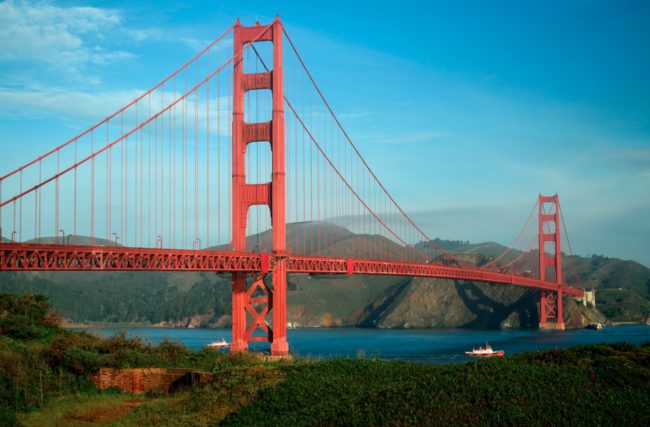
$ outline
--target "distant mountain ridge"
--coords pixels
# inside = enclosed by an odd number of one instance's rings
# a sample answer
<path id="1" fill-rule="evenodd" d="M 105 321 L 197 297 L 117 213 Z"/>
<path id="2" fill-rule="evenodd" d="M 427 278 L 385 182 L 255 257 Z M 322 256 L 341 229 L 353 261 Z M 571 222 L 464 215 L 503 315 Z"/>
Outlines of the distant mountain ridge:
<path id="1" fill-rule="evenodd" d="M 32 239 L 25 242 L 28 243 L 53 244 L 85 245 L 112 246 L 123 246 L 113 241 L 98 237 L 91 238 L 90 236 L 76 235 L 69 234 L 64 236 L 50 236 Z"/>
<path id="2" fill-rule="evenodd" d="M 536 326 L 538 293 L 505 285 L 494 285 L 437 279 L 383 276 L 319 276 L 295 274 L 288 277 L 288 321 L 291 327 L 307 326 L 418 327 L 518 328 Z M 42 272 L 18 273 L 0 272 L 0 292 L 19 293 L 39 293 L 48 296 L 57 310 L 73 322 L 134 322 L 178 326 L 229 326 L 231 308 L 229 276 L 205 273 L 127 272 Z M 565 277 L 571 285 L 608 290 L 602 295 L 597 291 L 598 309 L 614 321 L 642 321 L 650 312 L 650 270 L 638 263 L 599 256 L 585 257 L 567 257 Z M 287 225 L 288 247 L 297 246 L 309 254 L 325 256 L 343 252 L 350 257 L 362 256 L 380 246 L 383 252 L 398 257 L 407 250 L 382 236 L 359 235 L 332 224 L 298 223 Z M 435 242 L 446 249 L 459 252 L 466 262 L 484 263 L 501 253 L 506 247 L 493 242 L 477 243 L 439 240 Z M 587 313 L 577 305 L 567 300 L 565 310 L 575 327 L 597 317 L 597 312 Z M 248 250 L 270 251 L 270 232 L 246 238 Z M 415 246 L 434 257 L 440 254 L 428 243 L 421 243 Z M 501 261 L 506 262 L 518 256 L 519 252 L 513 251 Z M 88 244 L 87 238 L 77 236 L 77 244 Z M 212 249 L 228 249 L 227 244 Z M 529 255 L 533 261 L 537 258 L 534 253 Z M 116 243 L 103 240 L 108 246 Z"/>

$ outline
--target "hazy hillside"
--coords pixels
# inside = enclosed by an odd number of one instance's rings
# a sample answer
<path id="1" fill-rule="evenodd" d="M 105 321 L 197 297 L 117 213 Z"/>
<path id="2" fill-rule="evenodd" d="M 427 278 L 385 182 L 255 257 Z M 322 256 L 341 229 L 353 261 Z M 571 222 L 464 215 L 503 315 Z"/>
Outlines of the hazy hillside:
<path id="1" fill-rule="evenodd" d="M 642 297 L 633 291 L 628 289 L 602 289 L 597 292 L 597 303 L 600 311 L 608 317 L 611 321 L 620 322 L 648 322 L 650 319 L 650 300 Z"/>
<path id="2" fill-rule="evenodd" d="M 611 289 L 622 288 L 634 290 L 638 294 L 646 298 L 650 297 L 650 269 L 635 261 L 610 258 L 600 255 L 594 255 L 583 257 L 575 255 L 569 256 L 563 253 L 563 270 L 565 281 L 577 287 L 588 288 L 604 288 Z M 487 242 L 475 244 L 461 241 L 450 241 L 435 239 L 436 243 L 445 249 L 455 253 L 468 254 L 478 254 L 488 259 L 492 259 L 502 253 L 507 247 L 494 242 Z M 513 266 L 517 268 L 524 266 L 537 274 L 538 270 L 537 264 L 538 250 L 533 250 Z M 440 251 L 429 243 L 422 242 L 416 245 L 417 248 L 434 257 L 440 255 Z M 508 263 L 521 255 L 521 251 L 512 250 L 495 265 Z"/>
<path id="3" fill-rule="evenodd" d="M 121 246 L 115 242 L 105 239 L 98 237 L 92 239 L 88 236 L 76 235 L 65 235 L 67 236 L 47 237 L 43 237 L 27 241 L 26 243 L 58 244 L 66 244 L 87 245 L 91 244 L 101 246 Z"/>
<path id="4" fill-rule="evenodd" d="M 204 273 L 121 272 L 48 272 L 18 273 L 9 272 L 0 274 L 0 293 L 29 293 L 46 295 L 60 314 L 75 322 L 134 322 L 157 323 L 163 321 L 178 321 L 186 317 L 202 314 L 213 313 L 217 318 L 224 313 L 230 313 L 230 281 L 216 275 Z"/>
<path id="5" fill-rule="evenodd" d="M 596 289 L 597 304 L 598 310 L 614 321 L 642 321 L 650 315 L 650 269 L 635 261 L 610 258 L 600 255 L 592 255 L 588 257 L 574 256 L 563 254 L 563 271 L 565 281 L 574 286 L 589 289 Z M 472 244 L 468 242 L 436 240 L 437 244 L 450 251 L 465 254 L 479 254 L 486 259 L 491 259 L 500 254 L 506 247 L 497 243 L 491 242 Z M 515 263 L 513 268 L 528 269 L 534 274 L 538 275 L 537 259 L 539 254 L 535 249 Z M 441 253 L 429 243 L 421 243 L 415 246 L 434 257 Z M 513 250 L 498 262 L 502 265 L 508 263 L 521 255 L 521 251 Z"/>
<path id="6" fill-rule="evenodd" d="M 357 276 L 319 276 L 301 274 L 288 276 L 288 321 L 297 326 L 431 327 L 467 327 L 480 328 L 535 327 L 537 319 L 538 293 L 513 287 L 424 278 Z M 23 293 L 40 293 L 48 296 L 57 310 L 72 321 L 165 323 L 180 326 L 225 326 L 230 324 L 230 276 L 205 273 L 123 272 L 34 272 L 30 273 L 0 273 L 0 292 Z M 641 321 L 650 311 L 650 270 L 638 263 L 596 256 L 587 257 L 565 257 L 565 276 L 568 282 L 576 286 L 606 290 L 597 294 L 598 309 L 616 321 Z M 298 223 L 287 226 L 288 246 L 299 253 L 329 255 L 342 252 L 351 257 L 361 256 L 380 246 L 382 252 L 397 257 L 406 253 L 404 248 L 381 236 L 356 235 L 343 228 L 329 224 Z M 492 242 L 473 244 L 467 242 L 437 240 L 437 244 L 457 253 L 467 262 L 482 264 L 500 254 L 506 247 Z M 247 238 L 248 250 L 270 251 L 270 232 Z M 575 317 L 571 320 L 577 327 L 594 313 L 581 313 L 580 308 L 569 309 L 571 302 L 567 301 L 566 313 Z M 420 243 L 417 248 L 435 257 L 441 255 L 429 243 Z M 527 265 L 534 265 L 537 255 L 532 252 L 521 261 Z M 504 263 L 520 254 L 516 250 L 500 261 Z M 77 244 L 88 244 L 87 238 L 78 236 Z"/>
<path id="7" fill-rule="evenodd" d="M 575 278 L 576 281 L 590 288 L 593 287 L 601 289 L 629 289 L 641 296 L 646 298 L 650 297 L 650 269 L 634 261 L 628 261 L 597 255 L 593 255 L 590 257 L 570 257 L 567 270 L 567 278 Z"/>
<path id="8" fill-rule="evenodd" d="M 315 224 L 317 223 L 300 222 L 287 225 L 287 247 L 289 252 L 304 255 L 338 256 L 353 257 L 365 257 L 374 256 L 378 253 L 396 259 L 407 254 L 408 250 L 383 236 L 363 234 L 355 234 L 340 226 L 328 223 Z M 269 230 L 259 234 L 247 237 L 246 242 L 247 250 L 255 252 L 271 252 L 272 235 Z M 215 246 L 209 248 L 215 250 L 230 250 L 230 244 Z"/>
<path id="9" fill-rule="evenodd" d="M 383 294 L 396 286 L 408 282 L 410 278 L 386 276 L 334 276 L 289 275 L 288 308 L 288 319 L 296 326 L 359 326 L 362 319 L 353 315 L 359 309 L 375 303 Z"/>

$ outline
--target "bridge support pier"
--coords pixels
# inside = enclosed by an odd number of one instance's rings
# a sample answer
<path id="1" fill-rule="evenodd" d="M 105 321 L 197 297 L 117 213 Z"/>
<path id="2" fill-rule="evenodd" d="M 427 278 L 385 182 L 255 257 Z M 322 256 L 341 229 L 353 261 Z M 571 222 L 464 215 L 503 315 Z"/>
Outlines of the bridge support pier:
<path id="1" fill-rule="evenodd" d="M 539 329 L 552 330 L 565 330 L 565 325 L 563 320 L 562 307 L 562 292 L 561 290 L 557 292 L 543 291 L 541 293 L 540 306 L 540 314 Z"/>
<path id="2" fill-rule="evenodd" d="M 276 261 L 273 270 L 273 302 L 272 321 L 273 327 L 271 345 L 271 355 L 286 355 L 289 353 L 288 342 L 286 336 L 286 328 L 287 324 L 286 315 L 287 310 L 286 305 L 286 288 L 287 282 L 286 263 L 286 259 L 280 259 Z"/>
<path id="3" fill-rule="evenodd" d="M 232 338 L 230 348 L 230 352 L 235 352 L 246 351 L 248 347 L 248 342 L 245 337 L 246 325 L 246 308 L 247 304 L 246 285 L 246 273 L 238 272 L 232 272 Z"/>
<path id="4" fill-rule="evenodd" d="M 541 294 L 539 314 L 540 314 L 539 329 L 565 330 L 565 326 L 563 318 L 562 299 L 562 263 L 560 227 L 560 213 L 559 198 L 556 194 L 552 196 L 545 196 L 539 195 L 538 203 L 539 213 L 539 279 L 543 281 L 547 280 L 547 268 L 552 267 L 558 288 L 557 291 L 542 291 Z M 548 248 L 552 255 L 547 254 Z"/>
<path id="5" fill-rule="evenodd" d="M 238 20 L 233 29 L 234 47 L 233 88 L 232 165 L 232 243 L 234 251 L 246 252 L 246 227 L 249 208 L 255 205 L 267 205 L 271 212 L 273 264 L 269 270 L 268 256 L 262 266 L 263 271 L 253 274 L 252 284 L 247 288 L 247 273 L 233 273 L 232 290 L 232 335 L 231 352 L 247 351 L 249 341 L 267 341 L 271 343 L 271 354 L 276 355 L 288 355 L 288 345 L 286 337 L 286 231 L 286 194 L 284 105 L 282 61 L 282 24 L 277 17 L 271 25 L 263 26 L 258 23 L 251 27 L 243 27 Z M 272 159 L 271 183 L 246 183 L 246 151 L 249 144 L 255 142 L 267 142 L 271 145 Z M 242 56 L 244 45 L 264 41 L 273 42 L 273 69 L 262 73 L 244 73 Z M 248 123 L 244 120 L 245 92 L 255 90 L 272 90 L 272 120 L 268 122 Z M 272 313 L 272 326 L 267 323 L 266 316 Z M 267 282 L 269 272 L 271 284 Z"/>

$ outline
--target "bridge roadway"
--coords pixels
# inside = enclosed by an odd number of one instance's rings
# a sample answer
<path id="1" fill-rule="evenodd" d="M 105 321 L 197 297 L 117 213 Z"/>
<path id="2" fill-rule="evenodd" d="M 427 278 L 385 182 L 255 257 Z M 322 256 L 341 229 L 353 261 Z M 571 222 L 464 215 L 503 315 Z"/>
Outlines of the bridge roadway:
<path id="1" fill-rule="evenodd" d="M 229 251 L 159 249 L 116 246 L 95 246 L 19 243 L 0 243 L 0 271 L 173 271 L 258 272 L 269 273 L 276 262 L 285 262 L 287 273 L 393 275 L 438 278 L 504 284 L 549 291 L 559 291 L 575 297 L 583 297 L 585 290 L 529 277 L 502 273 L 473 268 L 452 267 L 434 263 L 429 264 L 359 259 L 287 255 L 283 256 L 261 253 L 245 253 Z"/>

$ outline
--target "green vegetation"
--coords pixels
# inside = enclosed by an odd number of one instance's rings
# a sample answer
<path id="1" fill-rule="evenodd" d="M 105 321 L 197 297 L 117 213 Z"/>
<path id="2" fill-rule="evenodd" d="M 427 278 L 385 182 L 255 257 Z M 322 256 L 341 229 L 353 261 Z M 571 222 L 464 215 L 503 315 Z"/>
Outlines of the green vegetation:
<path id="1" fill-rule="evenodd" d="M 596 292 L 597 306 L 602 313 L 610 320 L 616 322 L 624 322 L 628 321 L 639 322 L 643 322 L 650 314 L 650 300 L 643 298 L 633 291 L 626 289 L 603 289 Z"/>
<path id="2" fill-rule="evenodd" d="M 456 365 L 436 366 L 410 363 L 367 360 L 339 360 L 286 366 L 287 378 L 274 389 L 264 390 L 258 400 L 226 418 L 223 425 L 463 425 L 477 423 L 483 425 L 646 425 L 650 419 L 650 345 L 639 347 L 624 344 L 580 347 L 569 350 L 546 351 Z"/>
<path id="3" fill-rule="evenodd" d="M 234 357 L 214 353 L 219 360 L 211 369 L 219 373 L 211 383 L 201 387 L 183 389 L 172 395 L 161 395 L 135 396 L 112 389 L 102 392 L 90 392 L 65 395 L 52 400 L 36 410 L 18 415 L 18 421 L 25 426 L 59 425 L 74 425 L 81 422 L 96 423 L 112 422 L 117 425 L 134 426 L 204 426 L 216 424 L 229 414 L 238 410 L 258 398 L 260 390 L 270 389 L 276 386 L 286 374 L 277 368 L 277 364 L 263 364 L 254 357 Z"/>
<path id="4" fill-rule="evenodd" d="M 94 392 L 69 394 L 54 398 L 46 403 L 36 411 L 20 414 L 18 418 L 19 424 L 26 427 L 77 425 L 88 425 L 85 423 L 102 423 L 109 422 L 120 417 L 124 413 L 129 412 L 151 399 L 126 394 L 115 390 L 100 393 Z"/>
<path id="5" fill-rule="evenodd" d="M 184 318 L 204 313 L 214 313 L 217 317 L 230 311 L 230 277 L 204 273 L 126 272 L 50 272 L 24 273 L 2 272 L 0 276 L 0 292 L 46 295 L 51 301 L 56 310 L 67 318 L 77 322 L 133 322 L 156 323 L 163 321 L 176 322 Z"/>
<path id="6" fill-rule="evenodd" d="M 216 363 L 214 353 L 209 351 L 193 352 L 178 343 L 164 342 L 157 346 L 147 346 L 138 339 L 127 339 L 123 333 L 104 340 L 89 334 L 68 332 L 56 326 L 60 318 L 51 311 L 47 298 L 40 296 L 29 296 L 0 295 L 0 419 L 9 419 L 17 412 L 29 411 L 43 406 L 46 402 L 69 394 L 97 392 L 89 377 L 102 366 L 121 367 L 185 367 L 211 371 Z"/>
<path id="7" fill-rule="evenodd" d="M 118 335 L 105 340 L 83 333 L 63 331 L 56 326 L 57 319 L 44 297 L 0 295 L 0 425 L 86 425 L 91 422 L 130 426 L 285 425 L 451 425 L 478 423 L 484 425 L 647 425 L 650 421 L 650 342 L 640 346 L 625 344 L 596 345 L 522 354 L 501 358 L 444 366 L 362 359 L 345 359 L 322 361 L 266 362 L 252 355 L 229 355 L 208 351 L 193 352 L 176 343 L 165 342 L 158 346 L 146 346 L 139 340 Z M 187 387 L 171 395 L 134 396 L 110 389 L 100 393 L 89 378 L 100 366 L 125 367 L 185 367 L 215 372 L 214 381 L 199 387 Z"/>
<path id="8" fill-rule="evenodd" d="M 295 289 L 288 292 L 288 307 L 308 307 L 309 315 L 318 320 L 327 313 L 340 320 L 343 325 L 355 325 L 357 320 L 351 316 L 355 311 L 372 304 L 388 290 L 401 282 L 408 281 L 408 278 L 389 276 L 365 276 L 357 275 L 349 277 L 345 276 L 323 276 L 302 274 L 290 276 L 289 282 Z M 301 325 L 308 325 L 310 319 L 302 319 Z M 320 321 L 325 326 L 332 326 Z M 340 297 L 345 294 L 345 298 Z"/>
<path id="9" fill-rule="evenodd" d="M 601 255 L 593 255 L 589 257 L 567 257 L 568 265 L 566 271 L 575 277 L 574 281 L 580 283 L 589 288 L 594 287 L 600 290 L 605 289 L 628 289 L 635 292 L 638 295 L 646 299 L 650 298 L 650 269 L 637 262 L 605 257 Z"/>
<path id="10" fill-rule="evenodd" d="M 228 415 L 235 412 L 259 399 L 262 391 L 267 390 L 273 390 L 283 379 L 288 373 L 281 369 L 279 364 L 263 364 L 257 359 L 250 357 L 229 359 L 214 369 L 218 374 L 212 383 L 199 388 L 188 389 L 143 406 L 136 411 L 120 420 L 120 424 L 125 425 L 150 426 L 169 425 L 182 426 L 200 426 L 215 425 L 221 421 Z"/>

